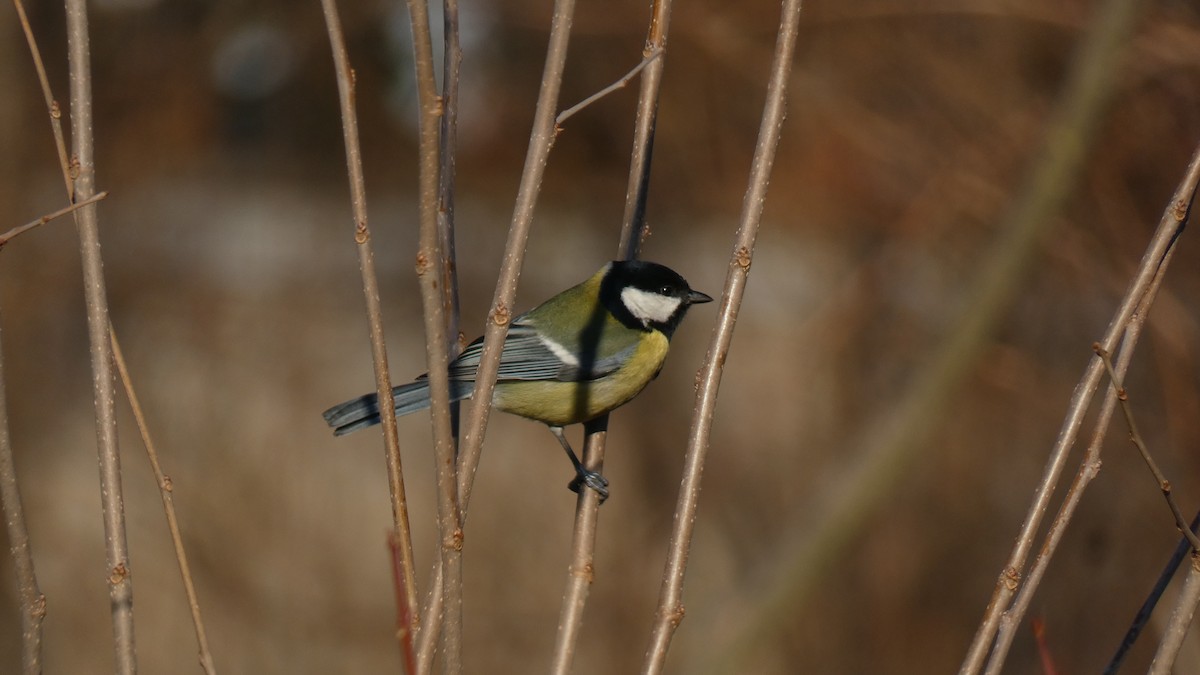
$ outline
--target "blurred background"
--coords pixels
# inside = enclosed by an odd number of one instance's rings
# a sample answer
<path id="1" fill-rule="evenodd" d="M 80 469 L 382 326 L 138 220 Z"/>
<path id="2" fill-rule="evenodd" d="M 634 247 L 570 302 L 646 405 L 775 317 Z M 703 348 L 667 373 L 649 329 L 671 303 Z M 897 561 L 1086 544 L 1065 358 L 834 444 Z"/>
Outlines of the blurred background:
<path id="1" fill-rule="evenodd" d="M 835 2 L 806 2 L 786 124 L 747 294 L 724 375 L 685 592 L 687 614 L 670 653 L 669 672 L 799 673 L 953 673 L 964 656 L 1029 503 L 1072 393 L 1200 136 L 1200 9 L 1176 0 L 1146 3 L 1110 82 L 1111 102 L 1084 141 L 1087 156 L 1001 319 L 915 445 L 873 488 L 845 483 L 887 420 L 943 351 L 1037 156 L 1069 70 L 1099 2 Z M 112 315 L 174 492 L 217 665 L 221 673 L 399 673 L 386 533 L 392 525 L 379 431 L 333 439 L 319 412 L 374 387 L 330 52 L 319 3 L 98 0 L 91 5 L 94 85 L 101 231 Z M 0 251 L 0 309 L 11 431 L 39 580 L 47 597 L 46 672 L 110 673 L 112 655 L 78 237 L 67 219 L 24 235 Z M 662 95 L 644 257 L 674 266 L 699 290 L 720 293 L 758 127 L 780 5 L 696 0 L 675 7 Z M 540 424 L 493 415 L 466 531 L 466 671 L 536 673 L 548 664 L 566 575 L 574 505 L 569 464 Z M 575 673 L 634 673 L 648 640 L 677 492 L 695 379 L 717 312 L 708 304 L 688 316 L 661 377 L 611 421 L 606 471 L 614 495 L 601 511 L 596 570 Z M 540 78 L 551 2 L 462 3 L 463 69 L 457 200 L 463 332 L 479 335 L 499 265 Z M 1060 673 L 1095 672 L 1105 664 L 1178 538 L 1172 519 L 1122 428 L 1113 427 L 1103 462 L 1032 606 Z M 345 3 L 341 8 L 356 74 L 368 197 L 394 380 L 425 371 L 415 259 L 416 112 L 406 7 L 400 2 Z M 637 86 L 596 103 L 567 122 L 550 159 L 519 291 L 520 310 L 588 276 L 617 251 Z M 1186 232 L 1127 379 L 1142 431 L 1189 515 L 1200 505 L 1199 253 Z M 194 638 L 157 491 L 123 398 L 120 423 L 139 662 L 144 673 L 198 673 Z M 0 230 L 62 207 L 65 200 L 44 105 L 14 11 L 0 11 Z M 618 78 L 639 60 L 648 16 L 644 0 L 612 0 L 578 7 L 561 104 L 568 107 Z M 422 593 L 435 549 L 432 448 L 425 416 L 399 422 Z M 63 8 L 54 2 L 28 6 L 58 99 L 67 99 Z M 18 668 L 20 631 L 11 559 L 0 556 L 0 671 Z M 795 568 L 794 552 L 812 544 L 832 500 L 857 491 L 873 496 L 862 516 Z M 1021 628 L 1006 672 L 1041 672 L 1031 629 Z M 1148 664 L 1168 602 L 1130 659 L 1133 670 Z M 808 578 L 793 593 L 776 584 L 787 576 Z M 769 602 L 783 608 L 759 629 Z"/>

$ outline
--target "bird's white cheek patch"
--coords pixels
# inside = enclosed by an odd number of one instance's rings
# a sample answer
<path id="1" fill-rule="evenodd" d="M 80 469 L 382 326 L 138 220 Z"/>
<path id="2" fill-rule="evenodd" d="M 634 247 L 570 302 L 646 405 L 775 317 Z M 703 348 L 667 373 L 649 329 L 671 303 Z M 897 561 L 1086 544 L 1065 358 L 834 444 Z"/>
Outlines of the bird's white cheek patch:
<path id="1" fill-rule="evenodd" d="M 630 287 L 622 290 L 621 297 L 622 302 L 634 317 L 644 322 L 650 322 L 665 323 L 672 317 L 681 304 L 681 299 Z"/>

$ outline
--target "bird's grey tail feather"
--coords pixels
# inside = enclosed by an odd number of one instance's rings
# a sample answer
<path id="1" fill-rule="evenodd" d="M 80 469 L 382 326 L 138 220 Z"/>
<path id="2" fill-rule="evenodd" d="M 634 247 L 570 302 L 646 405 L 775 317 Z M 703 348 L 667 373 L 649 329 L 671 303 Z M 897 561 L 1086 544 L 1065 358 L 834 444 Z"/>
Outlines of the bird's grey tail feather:
<path id="1" fill-rule="evenodd" d="M 329 409 L 322 414 L 328 425 L 334 429 L 334 435 L 339 436 L 380 423 L 381 419 L 376 393 L 371 393 L 345 402 Z M 422 380 L 392 388 L 393 403 L 397 417 L 428 408 L 431 404 L 428 381 Z M 469 398 L 473 392 L 473 382 L 450 380 L 450 401 L 457 401 Z"/>

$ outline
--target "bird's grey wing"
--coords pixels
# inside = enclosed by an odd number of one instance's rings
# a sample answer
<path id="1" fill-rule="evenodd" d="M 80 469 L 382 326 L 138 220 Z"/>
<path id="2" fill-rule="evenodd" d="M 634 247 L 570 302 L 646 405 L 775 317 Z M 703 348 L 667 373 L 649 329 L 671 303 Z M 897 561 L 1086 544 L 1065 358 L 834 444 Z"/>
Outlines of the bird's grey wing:
<path id="1" fill-rule="evenodd" d="M 543 338 L 532 325 L 517 321 L 511 326 L 504 343 L 497 380 L 541 380 L 580 381 L 596 379 L 617 370 L 636 348 L 636 344 L 618 353 L 590 364 L 582 363 L 580 357 L 562 346 Z M 483 339 L 481 338 L 470 344 L 450 366 L 450 378 L 473 381 L 482 355 Z"/>

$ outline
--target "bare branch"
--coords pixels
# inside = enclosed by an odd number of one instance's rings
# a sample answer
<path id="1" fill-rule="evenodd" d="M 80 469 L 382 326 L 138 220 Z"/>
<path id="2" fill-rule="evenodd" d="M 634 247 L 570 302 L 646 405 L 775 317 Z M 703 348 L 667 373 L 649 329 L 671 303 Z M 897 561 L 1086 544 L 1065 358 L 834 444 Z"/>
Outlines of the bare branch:
<path id="1" fill-rule="evenodd" d="M 445 270 L 438 224 L 438 207 L 442 194 L 439 176 L 439 128 L 442 109 L 436 86 L 427 0 L 408 0 L 413 39 L 413 46 L 420 113 L 419 120 L 419 205 L 420 243 L 416 267 L 421 287 L 436 466 L 443 595 L 445 599 L 440 618 L 441 649 L 443 673 L 454 674 L 462 671 L 462 555 L 463 533 L 459 508 L 455 450 L 449 403 L 447 330 L 444 315 L 444 296 L 440 283 Z"/>
<path id="2" fill-rule="evenodd" d="M 112 351 L 109 336 L 109 320 L 96 206 L 92 203 L 75 212 L 80 239 L 93 382 L 103 515 L 116 666 L 116 671 L 122 675 L 132 675 L 136 670 L 132 586 L 126 532 L 120 462 L 114 401 L 115 394 Z M 86 0 L 66 0 L 73 156 L 78 163 L 78 174 L 74 182 L 76 200 L 85 200 L 95 195 L 95 174 L 88 20 Z"/>
<path id="3" fill-rule="evenodd" d="M 749 185 L 745 196 L 717 321 L 706 357 L 701 369 L 694 414 L 685 457 L 684 475 L 678 499 L 653 631 L 642 669 L 645 674 L 662 673 L 671 639 L 683 616 L 683 582 L 692 538 L 704 463 L 708 449 L 718 390 L 747 281 L 771 172 L 785 117 L 787 88 L 797 40 L 801 6 L 801 0 L 785 0 L 783 8 L 760 130 L 750 172 Z"/>
<path id="4" fill-rule="evenodd" d="M 578 640 L 582 630 L 582 618 L 589 591 L 594 578 L 594 552 L 600 497 L 596 491 L 580 487 L 573 530 L 572 558 L 568 571 L 568 581 L 562 604 L 551 671 L 555 675 L 566 675 L 570 672 Z M 608 416 L 606 415 L 585 425 L 585 435 L 584 464 L 589 471 L 602 472 L 603 465 L 596 448 L 602 448 L 606 438 Z"/>
<path id="5" fill-rule="evenodd" d="M 555 133 L 554 121 L 565 65 L 575 1 L 571 0 L 555 0 L 547 53 L 531 135 L 497 285 L 485 329 L 483 353 L 477 375 L 470 417 L 466 420 L 458 464 L 458 495 L 461 518 L 465 522 L 475 472 L 478 466 L 499 364 L 500 349 L 512 318 L 516 290 L 537 198 Z M 421 629 L 418 651 L 418 672 L 428 672 L 437 635 L 436 624 L 430 617 L 439 615 L 444 600 L 441 588 L 442 570 L 440 562 L 434 570 L 434 583 L 430 592 Z"/>
<path id="6" fill-rule="evenodd" d="M 87 199 L 50 213 L 23 225 L 16 227 L 0 235 L 0 249 L 14 238 L 30 230 L 45 224 L 59 217 L 73 212 L 82 207 L 93 204 L 106 198 L 110 194 L 106 191 L 102 191 Z"/>
<path id="7" fill-rule="evenodd" d="M 1104 374 L 1104 367 L 1099 359 L 1094 359 L 1085 372 L 1072 397 L 1064 423 L 1008 564 L 1001 575 L 960 675 L 978 673 L 1003 619 L 1010 622 L 1024 610 L 1015 603 L 1012 609 L 1005 609 L 1021 584 L 1021 570 L 1068 454 L 1077 436 L 1087 410 Z M 1185 175 L 1166 210 L 1125 296 L 1099 345 L 1108 352 L 1114 350 L 1124 334 L 1117 370 L 1120 374 L 1132 353 L 1141 324 L 1169 262 L 1176 242 L 1186 220 L 1200 177 L 1200 147 L 1197 147 Z M 1078 496 L 1073 496 L 1089 479 L 1084 472 L 1094 472 L 1094 462 L 1085 457 L 1085 462 L 1056 520 L 1060 525 L 1047 534 L 1047 549 L 1041 554 L 1025 585 L 1035 589 L 1060 534 L 1054 534 L 1064 526 Z M 1106 398 L 1089 453 L 1096 455 L 1115 402 Z M 990 663 L 1002 664 L 1006 652 L 998 640 Z M 1026 607 L 1029 601 L 1017 599 Z M 1023 595 L 1032 591 L 1021 590 Z"/>
<path id="8" fill-rule="evenodd" d="M 191 613 L 199 651 L 199 663 L 207 675 L 216 675 L 216 670 L 209 646 L 205 627 L 200 611 L 198 599 L 183 542 L 173 502 L 173 482 L 162 470 L 156 450 L 151 438 L 147 424 L 116 335 L 110 325 L 110 335 L 115 363 L 124 388 L 158 486 L 166 515 L 169 530 Z"/>
<path id="9" fill-rule="evenodd" d="M 1092 438 L 1085 452 L 1078 471 L 1044 539 L 1044 543 L 1029 571 L 1025 576 L 1011 605 L 1001 616 L 993 649 L 988 664 L 988 673 L 999 674 L 1019 626 L 1081 501 L 1084 491 L 1097 474 L 1101 464 L 1100 455 L 1116 405 L 1117 391 L 1111 388 L 1105 397 L 1093 428 Z M 1121 341 L 1121 350 L 1114 370 L 1120 378 L 1127 372 L 1140 337 L 1151 305 L 1156 297 L 1174 249 L 1168 250 L 1134 312 L 1130 316 Z"/>
<path id="10" fill-rule="evenodd" d="M 46 611 L 46 600 L 37 582 L 27 526 L 24 515 L 10 439 L 7 412 L 6 389 L 2 358 L 0 358 L 0 505 L 5 515 L 8 540 L 18 583 L 18 594 L 20 601 L 22 632 L 22 674 L 27 675 L 42 675 L 42 626 Z"/>
<path id="11" fill-rule="evenodd" d="M 384 436 L 389 485 L 392 502 L 394 534 L 398 539 L 404 598 L 408 606 L 399 608 L 399 617 L 410 620 L 411 624 L 399 626 L 398 634 L 409 673 L 413 672 L 414 658 L 412 640 L 413 628 L 419 620 L 414 564 L 406 496 L 394 407 L 381 403 L 391 400 L 391 381 L 388 367 L 379 289 L 368 225 L 365 189 L 355 106 L 355 85 L 335 0 L 321 0 L 332 51 L 338 85 L 352 203 L 355 224 L 354 237 L 357 247 L 366 306 L 379 407 Z"/>

